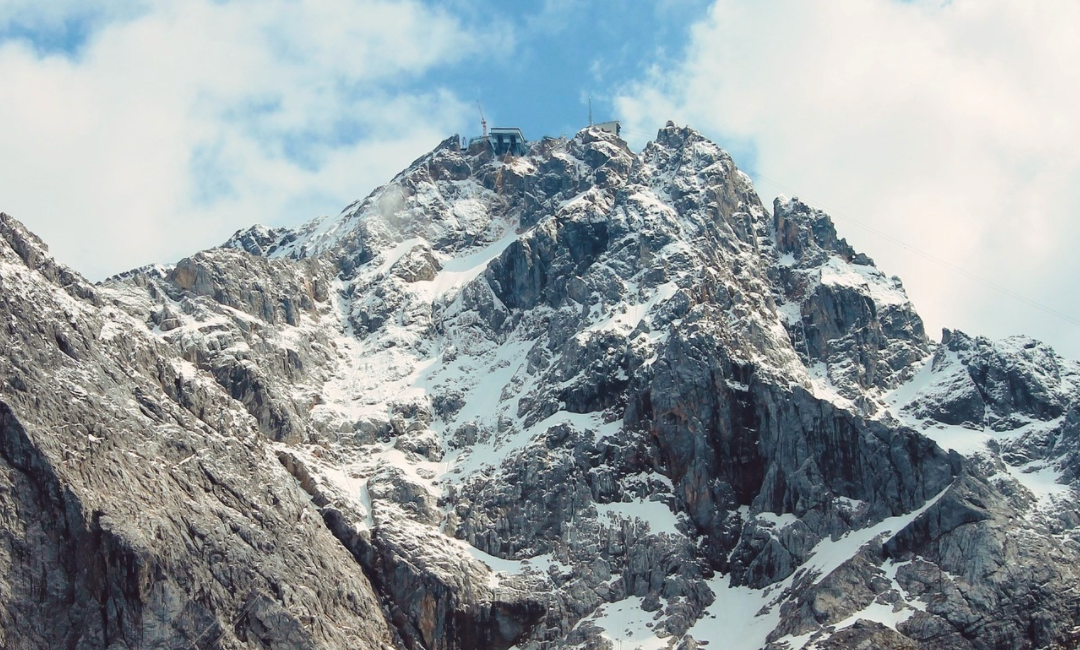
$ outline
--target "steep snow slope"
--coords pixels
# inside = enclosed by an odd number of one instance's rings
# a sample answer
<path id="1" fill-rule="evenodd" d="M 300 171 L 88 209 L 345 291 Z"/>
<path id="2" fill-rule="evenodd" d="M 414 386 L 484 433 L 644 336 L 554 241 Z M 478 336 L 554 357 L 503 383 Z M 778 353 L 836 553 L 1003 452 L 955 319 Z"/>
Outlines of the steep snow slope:
<path id="1" fill-rule="evenodd" d="M 255 227 L 171 267 L 134 271 L 93 290 L 129 314 L 190 377 L 213 382 L 245 409 L 263 450 L 279 463 L 279 489 L 303 488 L 353 569 L 362 568 L 384 606 L 372 614 L 408 648 L 693 647 L 710 640 L 714 647 L 1066 647 L 1077 639 L 1077 514 L 1069 487 L 1046 479 L 1076 480 L 1076 366 L 1025 342 L 995 344 L 953 333 L 938 347 L 930 343 L 902 286 L 838 237 L 828 216 L 795 199 L 777 199 L 770 214 L 727 154 L 694 131 L 669 125 L 638 155 L 612 135 L 586 129 L 571 140 L 544 139 L 521 158 L 497 159 L 481 146 L 464 151 L 452 137 L 363 201 L 292 231 Z M 967 423 L 979 440 L 947 435 Z"/>

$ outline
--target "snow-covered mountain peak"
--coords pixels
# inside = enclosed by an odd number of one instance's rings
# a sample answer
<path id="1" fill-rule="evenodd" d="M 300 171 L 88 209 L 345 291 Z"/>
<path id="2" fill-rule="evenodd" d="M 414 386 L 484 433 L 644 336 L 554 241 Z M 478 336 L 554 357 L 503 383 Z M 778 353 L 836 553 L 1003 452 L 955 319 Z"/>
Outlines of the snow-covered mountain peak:
<path id="1" fill-rule="evenodd" d="M 495 156 L 489 148 L 478 144 L 466 149 L 458 136 L 452 136 L 397 175 L 394 179 L 334 217 L 321 217 L 291 231 L 255 227 L 238 233 L 223 246 L 260 250 L 266 255 L 297 258 L 330 256 L 349 269 L 356 267 L 402 242 L 416 239 L 443 253 L 472 248 L 500 238 L 504 224 L 512 222 L 516 228 L 529 223 L 529 212 L 538 208 L 533 203 L 538 194 L 547 200 L 559 197 L 569 200 L 581 184 L 612 186 L 620 181 L 611 171 L 622 168 L 624 181 L 631 155 L 622 142 L 603 132 L 587 129 L 570 140 L 546 138 L 533 144 L 527 156 L 505 159 Z"/>
<path id="2" fill-rule="evenodd" d="M 1077 617 L 1067 589 L 1077 580 L 1077 514 L 1069 499 L 1080 447 L 1077 367 L 1027 339 L 990 342 L 953 332 L 933 347 L 902 285 L 840 239 L 830 217 L 797 199 L 777 199 L 771 215 L 726 152 L 691 129 L 668 124 L 640 154 L 600 129 L 533 143 L 523 155 L 497 156 L 482 141 L 466 148 L 455 135 L 344 212 L 291 229 L 252 228 L 170 267 L 135 270 L 93 288 L 58 275 L 4 230 L 0 298 L 10 325 L 0 330 L 2 493 L 19 498 L 19 512 L 44 509 L 49 541 L 82 535 L 119 578 L 82 585 L 98 618 L 65 604 L 72 624 L 48 643 L 139 646 L 173 638 L 198 647 L 200 630 L 214 629 L 223 647 L 580 648 L 695 648 L 707 641 L 742 650 L 824 647 L 1029 647 L 1075 642 Z M 42 572 L 65 576 L 48 543 L 38 552 L 0 556 L 16 604 L 37 612 Z M 21 478 L 27 467 L 46 467 L 44 488 Z M 102 573 L 74 568 L 69 582 Z M 131 478 L 155 488 L 140 496 Z"/>
<path id="3" fill-rule="evenodd" d="M 610 536 L 617 522 L 635 520 L 619 503 L 655 503 L 632 545 L 681 558 L 683 566 L 666 589 L 671 608 L 656 628 L 681 635 L 703 612 L 702 580 L 712 570 L 730 571 L 732 583 L 759 587 L 787 578 L 808 549 L 762 550 L 748 531 L 774 527 L 773 514 L 799 518 L 821 509 L 805 533 L 815 539 L 909 510 L 946 485 L 951 465 L 940 452 L 918 461 L 934 465 L 930 482 L 859 511 L 843 504 L 869 499 L 870 489 L 841 482 L 810 485 L 795 477 L 807 467 L 781 440 L 806 427 L 779 395 L 792 389 L 838 418 L 836 449 L 863 447 L 854 417 L 877 410 L 875 395 L 926 353 L 920 323 L 899 288 L 837 238 L 827 217 L 796 202 L 770 218 L 748 179 L 724 151 L 693 130 L 670 124 L 638 155 L 612 134 L 588 129 L 569 139 L 541 139 L 522 157 L 496 157 L 480 145 L 465 149 L 452 137 L 339 217 L 319 219 L 293 231 L 249 230 L 226 245 L 266 256 L 256 267 L 210 251 L 181 262 L 159 286 L 181 324 L 164 335 L 189 347 L 204 330 L 217 340 L 201 352 L 265 428 L 283 431 L 288 464 L 346 505 L 357 526 L 402 540 L 426 540 L 436 525 L 489 562 L 594 562 L 598 551 L 575 540 L 568 525 Z M 254 327 L 248 316 L 267 319 L 255 287 L 260 273 L 279 279 L 294 318 L 273 320 L 271 328 Z M 602 601 L 591 574 L 544 586 L 568 597 L 586 587 Z M 223 315 L 244 323 L 244 334 L 227 342 L 217 328 Z M 512 579 L 535 587 L 538 576 L 514 564 Z M 245 315 L 190 303 L 192 292 Z M 647 599 L 659 597 L 658 586 L 623 587 Z M 832 452 L 820 448 L 812 464 L 833 465 Z M 505 492 L 527 484 L 535 491 L 510 498 Z M 232 267 L 252 269 L 228 279 L 221 273 Z M 594 609 L 573 604 L 569 620 Z M 194 289 L 211 277 L 217 293 Z M 283 372 L 266 363 L 267 355 L 284 361 Z"/>

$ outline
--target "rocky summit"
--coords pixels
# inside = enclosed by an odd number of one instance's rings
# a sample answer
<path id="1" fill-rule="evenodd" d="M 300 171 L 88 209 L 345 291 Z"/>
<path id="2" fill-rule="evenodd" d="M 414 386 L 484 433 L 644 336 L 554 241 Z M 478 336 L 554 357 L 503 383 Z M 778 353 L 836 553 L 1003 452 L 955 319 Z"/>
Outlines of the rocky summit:
<path id="1" fill-rule="evenodd" d="M 92 649 L 496 649 L 995 649 L 1076 648 L 1080 641 L 1080 365 L 1023 336 L 996 342 L 953 330 L 931 342 L 901 283 L 839 237 L 829 216 L 793 197 L 765 206 L 727 153 L 693 130 L 669 124 L 638 154 L 613 134 L 587 128 L 571 139 L 543 139 L 515 158 L 451 137 L 361 202 L 295 229 L 252 228 L 172 266 L 140 268 L 95 285 L 53 260 L 43 243 L 10 216 L 0 220 L 0 647 Z"/>

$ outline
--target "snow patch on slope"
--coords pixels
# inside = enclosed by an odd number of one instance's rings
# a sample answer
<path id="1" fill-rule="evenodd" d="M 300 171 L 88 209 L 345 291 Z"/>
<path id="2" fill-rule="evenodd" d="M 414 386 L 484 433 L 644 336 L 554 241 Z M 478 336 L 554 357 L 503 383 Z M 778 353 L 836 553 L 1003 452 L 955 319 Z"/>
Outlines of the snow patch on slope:
<path id="1" fill-rule="evenodd" d="M 958 400 L 974 389 L 965 364 L 955 351 L 940 350 L 929 356 L 910 380 L 885 396 L 890 415 L 898 418 L 900 422 L 928 437 L 944 449 L 953 450 L 966 457 L 984 459 L 997 463 L 1003 470 L 989 478 L 1014 481 L 1031 493 L 1039 510 L 1045 510 L 1072 496 L 1076 490 L 1061 483 L 1063 472 L 1052 460 L 1015 461 L 1011 455 L 998 453 L 1001 446 L 1027 437 L 1040 438 L 1060 429 L 1064 423 L 1064 415 L 1047 421 L 1016 415 L 1011 420 L 1018 426 L 1004 430 L 991 428 L 986 422 L 978 423 L 949 424 L 915 415 L 921 403 L 942 404 Z M 1017 341 L 1006 341 L 998 349 L 1020 350 Z"/>
<path id="2" fill-rule="evenodd" d="M 832 255 L 820 270 L 820 282 L 825 285 L 848 287 L 871 297 L 879 308 L 893 305 L 900 306 L 908 304 L 909 300 L 905 294 L 898 280 L 888 278 L 879 270 L 872 266 L 849 263 L 838 257 Z"/>
<path id="3" fill-rule="evenodd" d="M 879 536 L 895 535 L 940 500 L 949 488 L 947 487 L 916 510 L 906 514 L 888 518 L 875 525 L 859 530 L 851 531 L 837 540 L 822 540 L 815 548 L 812 555 L 797 572 L 783 581 L 764 590 L 730 585 L 730 575 L 718 576 L 708 582 L 718 599 L 706 609 L 706 614 L 687 632 L 697 639 L 725 639 L 724 650 L 757 650 L 766 645 L 767 636 L 779 624 L 781 615 L 780 606 L 793 583 L 808 571 L 817 576 L 812 581 L 816 584 L 858 553 L 863 546 Z M 806 636 L 798 638 L 803 644 L 810 639 Z M 787 642 L 796 642 L 795 638 L 787 637 Z M 804 647 L 797 644 L 793 648 Z"/>

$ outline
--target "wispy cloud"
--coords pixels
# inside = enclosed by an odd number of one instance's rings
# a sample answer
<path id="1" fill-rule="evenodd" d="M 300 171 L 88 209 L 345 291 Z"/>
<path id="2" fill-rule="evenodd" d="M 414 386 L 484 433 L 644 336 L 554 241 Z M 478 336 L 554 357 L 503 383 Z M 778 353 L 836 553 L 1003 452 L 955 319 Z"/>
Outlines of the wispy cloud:
<path id="1" fill-rule="evenodd" d="M 90 15 L 76 3 L 5 5 L 0 21 L 0 75 L 6 89 L 0 119 L 0 208 L 22 219 L 43 236 L 62 260 L 95 278 L 150 261 L 168 261 L 223 240 L 232 230 L 254 223 L 291 223 L 339 208 L 384 180 L 462 124 L 467 106 L 439 84 L 417 83 L 441 66 L 477 54 L 476 39 L 455 17 L 416 1 L 278 0 L 176 0 L 143 7 L 132 3 L 123 11 Z M 31 36 L 84 20 L 86 37 L 78 47 L 55 46 Z"/>
<path id="2" fill-rule="evenodd" d="M 796 0 L 719 0 L 694 28 L 686 55 L 673 66 L 658 66 L 644 79 L 623 89 L 617 104 L 631 131 L 649 131 L 668 118 L 690 123 L 736 149 L 752 149 L 762 194 L 795 193 L 837 213 L 839 229 L 889 272 L 901 275 L 931 327 L 952 326 L 994 335 L 1025 331 L 1053 340 L 1074 356 L 1080 356 L 1076 326 L 1009 297 L 860 228 L 856 220 L 1017 293 L 1078 318 L 1080 259 L 1073 250 L 1080 241 L 1080 121 L 1080 42 L 1073 33 L 1080 20 L 1080 4 L 1066 0 L 1016 4 L 1007 0 L 912 0 L 841 0 L 809 3 Z"/>
<path id="3" fill-rule="evenodd" d="M 573 0 L 544 0 L 537 12 L 526 17 L 524 26 L 530 31 L 542 34 L 552 34 L 560 32 L 570 27 L 571 21 L 580 16 L 582 7 Z"/>

